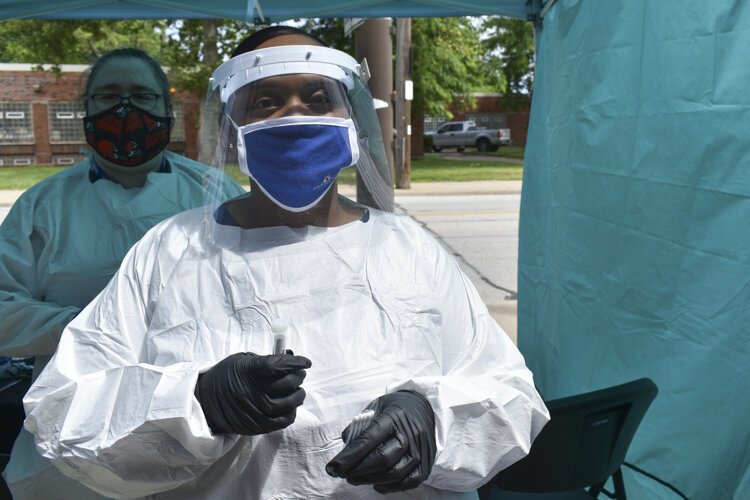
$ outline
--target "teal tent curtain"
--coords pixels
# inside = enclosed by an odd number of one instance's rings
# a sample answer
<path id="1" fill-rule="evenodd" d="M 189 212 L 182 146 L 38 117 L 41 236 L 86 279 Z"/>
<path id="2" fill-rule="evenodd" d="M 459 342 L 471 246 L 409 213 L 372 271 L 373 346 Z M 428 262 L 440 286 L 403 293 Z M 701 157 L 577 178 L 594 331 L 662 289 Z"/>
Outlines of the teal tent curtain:
<path id="1" fill-rule="evenodd" d="M 359 0 L 320 0 L 313 2 L 304 0 L 195 0 L 0 0 L 0 19 L 28 18 L 41 19 L 98 19 L 199 18 L 224 18 L 266 24 L 307 17 L 339 17 L 343 18 L 360 17 L 435 17 L 458 16 L 502 15 L 524 19 L 538 6 L 538 0 Z"/>
<path id="2" fill-rule="evenodd" d="M 557 0 L 537 33 L 537 75 L 526 156 L 521 213 L 519 261 L 519 342 L 545 398 L 553 398 L 650 376 L 661 391 L 636 436 L 627 459 L 675 485 L 692 499 L 750 499 L 750 197 L 750 2 L 743 0 L 710 1 L 700 0 Z M 629 497 L 639 499 L 677 498 L 668 488 L 625 470 Z"/>

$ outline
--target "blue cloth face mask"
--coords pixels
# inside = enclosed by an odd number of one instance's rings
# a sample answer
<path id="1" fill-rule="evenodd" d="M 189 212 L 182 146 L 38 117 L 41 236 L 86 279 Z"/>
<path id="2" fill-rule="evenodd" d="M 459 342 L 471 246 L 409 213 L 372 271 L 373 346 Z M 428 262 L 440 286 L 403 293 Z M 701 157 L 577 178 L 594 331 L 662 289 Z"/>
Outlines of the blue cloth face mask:
<path id="1" fill-rule="evenodd" d="M 265 195 L 286 211 L 300 212 L 315 206 L 328 191 L 341 170 L 357 163 L 359 156 L 356 128 L 352 119 L 326 116 L 291 116 L 267 120 L 238 127 L 238 159 L 241 170 L 256 182 Z"/>

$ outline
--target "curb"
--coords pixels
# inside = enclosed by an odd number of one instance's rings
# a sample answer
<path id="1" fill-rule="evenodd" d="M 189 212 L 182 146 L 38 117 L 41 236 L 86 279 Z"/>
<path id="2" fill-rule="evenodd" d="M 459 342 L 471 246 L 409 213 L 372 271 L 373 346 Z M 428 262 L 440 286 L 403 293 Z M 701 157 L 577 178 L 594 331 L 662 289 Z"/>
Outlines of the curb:
<path id="1" fill-rule="evenodd" d="M 435 196 L 458 195 L 489 195 L 512 194 L 520 194 L 522 189 L 522 181 L 467 181 L 465 182 L 435 182 L 413 183 L 410 189 L 395 189 L 394 193 L 396 197 L 407 196 Z M 356 196 L 356 190 L 355 186 L 349 185 L 341 185 L 339 188 L 339 193 L 345 196 L 352 197 Z"/>

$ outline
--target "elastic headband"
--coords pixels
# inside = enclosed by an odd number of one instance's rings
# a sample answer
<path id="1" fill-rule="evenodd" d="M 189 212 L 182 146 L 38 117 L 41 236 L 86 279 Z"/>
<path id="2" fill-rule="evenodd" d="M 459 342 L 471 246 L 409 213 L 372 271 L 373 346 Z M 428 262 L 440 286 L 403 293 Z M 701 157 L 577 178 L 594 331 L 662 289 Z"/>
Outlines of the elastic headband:
<path id="1" fill-rule="evenodd" d="M 257 80 L 274 76 L 290 74 L 316 74 L 331 78 L 341 82 L 349 89 L 354 88 L 354 77 L 366 82 L 369 78 L 369 69 L 365 60 L 360 64 L 346 53 L 326 47 L 307 45 L 289 45 L 260 49 L 245 53 L 230 59 L 215 70 L 209 81 L 212 90 L 220 89 L 221 102 L 227 102 L 228 98 L 238 89 Z"/>

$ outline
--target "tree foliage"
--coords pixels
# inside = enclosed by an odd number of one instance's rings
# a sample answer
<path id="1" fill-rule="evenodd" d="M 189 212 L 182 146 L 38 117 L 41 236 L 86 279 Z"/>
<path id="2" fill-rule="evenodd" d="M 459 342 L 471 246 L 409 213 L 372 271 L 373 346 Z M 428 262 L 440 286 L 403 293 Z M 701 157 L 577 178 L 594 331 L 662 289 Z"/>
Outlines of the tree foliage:
<path id="1" fill-rule="evenodd" d="M 353 56 L 355 55 L 354 42 L 353 36 L 346 36 L 344 32 L 344 20 L 339 18 L 310 18 L 305 21 L 301 28 L 324 42 L 335 49 L 343 51 Z"/>
<path id="2" fill-rule="evenodd" d="M 222 62 L 227 59 L 240 41 L 257 29 L 253 26 L 238 21 L 226 20 L 178 20 L 170 24 L 171 34 L 165 41 L 162 63 L 170 68 L 170 81 L 180 89 L 189 90 L 201 93 L 206 91 L 208 80 L 214 69 Z"/>
<path id="3" fill-rule="evenodd" d="M 157 58 L 162 54 L 163 41 L 168 25 L 168 21 L 142 20 L 104 21 L 59 21 L 13 20 L 0 22 L 0 61 L 58 65 L 63 64 L 90 64 L 103 53 L 116 48 L 129 46 L 141 48 Z"/>
<path id="4" fill-rule="evenodd" d="M 143 49 L 165 66 L 170 68 L 170 82 L 181 89 L 204 93 L 210 72 L 228 56 L 240 40 L 254 31 L 255 27 L 236 21 L 212 20 L 168 20 L 60 21 L 15 20 L 0 22 L 0 61 L 58 65 L 63 64 L 91 64 L 102 54 L 115 48 L 132 47 Z M 207 33 L 216 33 L 212 40 L 207 39 Z"/>
<path id="5" fill-rule="evenodd" d="M 415 113 L 424 113 L 435 116 L 451 116 L 448 106 L 456 99 L 468 106 L 472 102 L 468 96 L 472 92 L 492 88 L 501 91 L 503 87 L 502 76 L 498 78 L 484 71 L 482 64 L 483 56 L 480 34 L 469 18 L 419 18 L 412 21 L 412 76 L 415 92 L 413 106 Z M 336 49 L 354 55 L 354 38 L 344 36 L 343 19 L 307 19 L 303 28 Z"/>
<path id="6" fill-rule="evenodd" d="M 419 18 L 413 20 L 412 27 L 412 75 L 414 82 L 414 92 L 413 111 L 417 117 L 422 113 L 434 116 L 452 117 L 448 106 L 457 99 L 459 105 L 469 106 L 471 102 L 469 93 L 484 89 L 493 84 L 488 74 L 483 70 L 482 61 L 483 54 L 478 31 L 468 18 Z M 494 85 L 501 86 L 502 82 L 495 80 Z"/>
<path id="7" fill-rule="evenodd" d="M 489 17 L 483 24 L 483 31 L 488 35 L 482 42 L 487 55 L 486 60 L 488 70 L 495 74 L 501 74 L 506 81 L 508 94 L 530 94 L 533 88 L 534 76 L 534 36 L 532 23 L 521 20 L 502 17 Z"/>
<path id="8" fill-rule="evenodd" d="M 129 46 L 142 48 L 170 69 L 170 79 L 178 88 L 203 92 L 212 69 L 229 55 L 239 41 L 254 31 L 254 27 L 241 22 L 225 20 L 171 20 L 59 21 L 16 20 L 0 22 L 0 61 L 58 65 L 65 63 L 91 63 L 102 53 L 115 48 Z M 533 84 L 533 31 L 530 23 L 501 17 L 489 17 L 479 27 L 468 18 L 414 18 L 412 31 L 413 51 L 413 78 L 415 82 L 415 108 L 436 116 L 449 116 L 447 106 L 456 95 L 465 96 L 474 91 L 505 91 L 507 85 L 508 93 L 529 93 Z M 306 19 L 302 27 L 335 48 L 354 54 L 354 40 L 344 35 L 342 19 Z M 215 29 L 215 46 L 206 37 L 208 27 Z M 485 40 L 479 40 L 484 32 Z"/>

